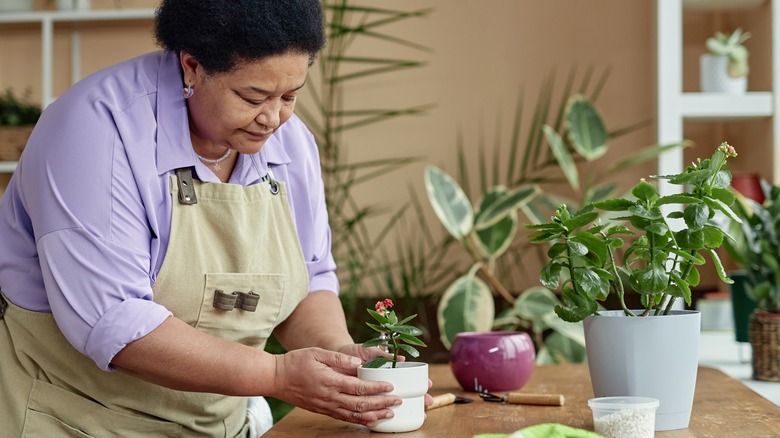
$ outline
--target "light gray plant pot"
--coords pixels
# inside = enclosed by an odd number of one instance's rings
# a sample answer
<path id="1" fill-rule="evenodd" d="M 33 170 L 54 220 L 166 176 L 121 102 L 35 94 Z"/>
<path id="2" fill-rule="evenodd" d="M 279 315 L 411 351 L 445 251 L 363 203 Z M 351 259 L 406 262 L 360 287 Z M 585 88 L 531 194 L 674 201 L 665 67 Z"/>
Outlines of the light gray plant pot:
<path id="1" fill-rule="evenodd" d="M 733 95 L 742 95 L 746 93 L 747 89 L 747 76 L 735 77 L 730 76 L 728 72 L 728 66 L 729 58 L 725 55 L 702 54 L 700 58 L 700 83 L 701 91 L 707 93 L 723 93 Z"/>
<path id="2" fill-rule="evenodd" d="M 626 317 L 622 311 L 602 311 L 599 316 L 591 315 L 584 320 L 584 329 L 588 362 L 595 397 L 618 396 L 639 396 L 655 398 L 661 401 L 656 416 L 656 431 L 688 428 L 693 401 L 698 364 L 701 316 L 698 311 L 677 310 L 666 316 Z"/>

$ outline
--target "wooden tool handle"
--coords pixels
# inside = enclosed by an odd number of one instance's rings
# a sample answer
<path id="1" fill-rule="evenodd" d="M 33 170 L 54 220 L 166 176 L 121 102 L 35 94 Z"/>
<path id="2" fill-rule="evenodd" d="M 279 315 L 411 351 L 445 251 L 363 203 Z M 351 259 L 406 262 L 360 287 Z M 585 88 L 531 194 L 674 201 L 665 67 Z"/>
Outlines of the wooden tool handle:
<path id="1" fill-rule="evenodd" d="M 557 406 L 561 406 L 565 404 L 564 396 L 560 394 L 546 394 L 524 393 L 508 393 L 506 401 L 508 403 L 530 405 Z"/>
<path id="2" fill-rule="evenodd" d="M 426 407 L 426 410 L 429 410 L 448 405 L 455 403 L 456 398 L 455 394 L 448 393 L 446 394 L 438 395 L 433 398 L 433 404 Z"/>

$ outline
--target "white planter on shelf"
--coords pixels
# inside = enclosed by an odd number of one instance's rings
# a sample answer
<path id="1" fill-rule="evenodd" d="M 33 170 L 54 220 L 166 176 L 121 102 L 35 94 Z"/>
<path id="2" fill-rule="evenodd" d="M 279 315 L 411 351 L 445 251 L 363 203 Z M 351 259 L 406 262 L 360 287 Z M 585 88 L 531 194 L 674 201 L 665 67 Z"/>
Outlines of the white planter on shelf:
<path id="1" fill-rule="evenodd" d="M 588 363 L 595 397 L 622 396 L 633 396 L 650 397 L 660 400 L 660 405 L 656 413 L 655 431 L 683 429 L 688 427 L 692 408 L 697 373 L 701 316 L 699 311 L 673 310 L 670 315 L 661 316 L 631 317 L 624 316 L 623 311 L 601 311 L 598 316 L 591 315 L 584 320 L 584 330 Z M 634 310 L 638 315 L 643 310 Z"/>
<path id="2" fill-rule="evenodd" d="M 11 12 L 32 11 L 34 8 L 34 0 L 2 0 L 0 3 L 0 12 Z"/>
<path id="3" fill-rule="evenodd" d="M 57 10 L 64 11 L 72 11 L 70 10 L 82 11 L 89 10 L 91 6 L 90 0 L 57 0 Z"/>
<path id="4" fill-rule="evenodd" d="M 419 429 L 423 424 L 425 417 L 424 397 L 428 389 L 428 364 L 419 362 L 399 362 L 396 368 L 391 368 L 391 363 L 386 364 L 379 368 L 358 367 L 358 376 L 361 380 L 390 382 L 394 389 L 388 394 L 398 396 L 404 401 L 401 405 L 393 407 L 394 417 L 377 422 L 371 429 L 376 432 L 406 432 Z"/>
<path id="5" fill-rule="evenodd" d="M 728 57 L 724 55 L 716 55 L 707 53 L 700 56 L 700 81 L 701 91 L 707 93 L 724 93 L 734 95 L 741 95 L 746 93 L 747 89 L 747 76 L 735 77 L 730 76 L 728 72 Z"/>

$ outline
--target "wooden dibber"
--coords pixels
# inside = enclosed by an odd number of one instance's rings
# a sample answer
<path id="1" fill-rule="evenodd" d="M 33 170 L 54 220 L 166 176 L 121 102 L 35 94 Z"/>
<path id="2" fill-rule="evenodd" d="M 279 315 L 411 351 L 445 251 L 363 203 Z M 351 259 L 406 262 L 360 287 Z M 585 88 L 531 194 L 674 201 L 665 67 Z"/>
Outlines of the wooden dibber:
<path id="1" fill-rule="evenodd" d="M 447 393 L 439 395 L 433 397 L 433 404 L 426 407 L 426 410 L 429 410 L 449 405 L 455 403 L 469 403 L 474 400 L 464 397 L 459 397 L 452 393 Z"/>
<path id="2" fill-rule="evenodd" d="M 563 394 L 525 393 L 510 393 L 505 396 L 505 402 L 515 404 L 531 405 L 554 406 L 563 406 L 565 401 Z"/>

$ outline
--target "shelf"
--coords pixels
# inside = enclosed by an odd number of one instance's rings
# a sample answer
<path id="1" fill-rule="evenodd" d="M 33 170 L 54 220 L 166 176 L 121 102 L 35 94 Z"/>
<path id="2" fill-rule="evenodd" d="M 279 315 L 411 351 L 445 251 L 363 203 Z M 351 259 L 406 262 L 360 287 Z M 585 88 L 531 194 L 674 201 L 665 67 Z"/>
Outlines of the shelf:
<path id="1" fill-rule="evenodd" d="M 710 93 L 683 93 L 681 97 L 681 115 L 686 118 L 703 119 L 718 119 L 751 118 L 769 117 L 773 115 L 773 92 L 750 92 L 740 96 L 734 95 Z"/>
<path id="2" fill-rule="evenodd" d="M 768 0 L 683 0 L 683 7 L 687 9 L 716 10 L 724 10 L 747 9 L 758 7 L 764 4 Z"/>
<path id="3" fill-rule="evenodd" d="M 74 11 L 47 11 L 25 12 L 16 12 L 0 13 L 0 23 L 33 23 L 56 22 L 76 22 L 99 21 L 130 20 L 141 20 L 154 18 L 154 9 L 117 9 Z"/>
<path id="4" fill-rule="evenodd" d="M 13 173 L 15 170 L 17 166 L 17 162 L 0 162 L 0 173 Z"/>

